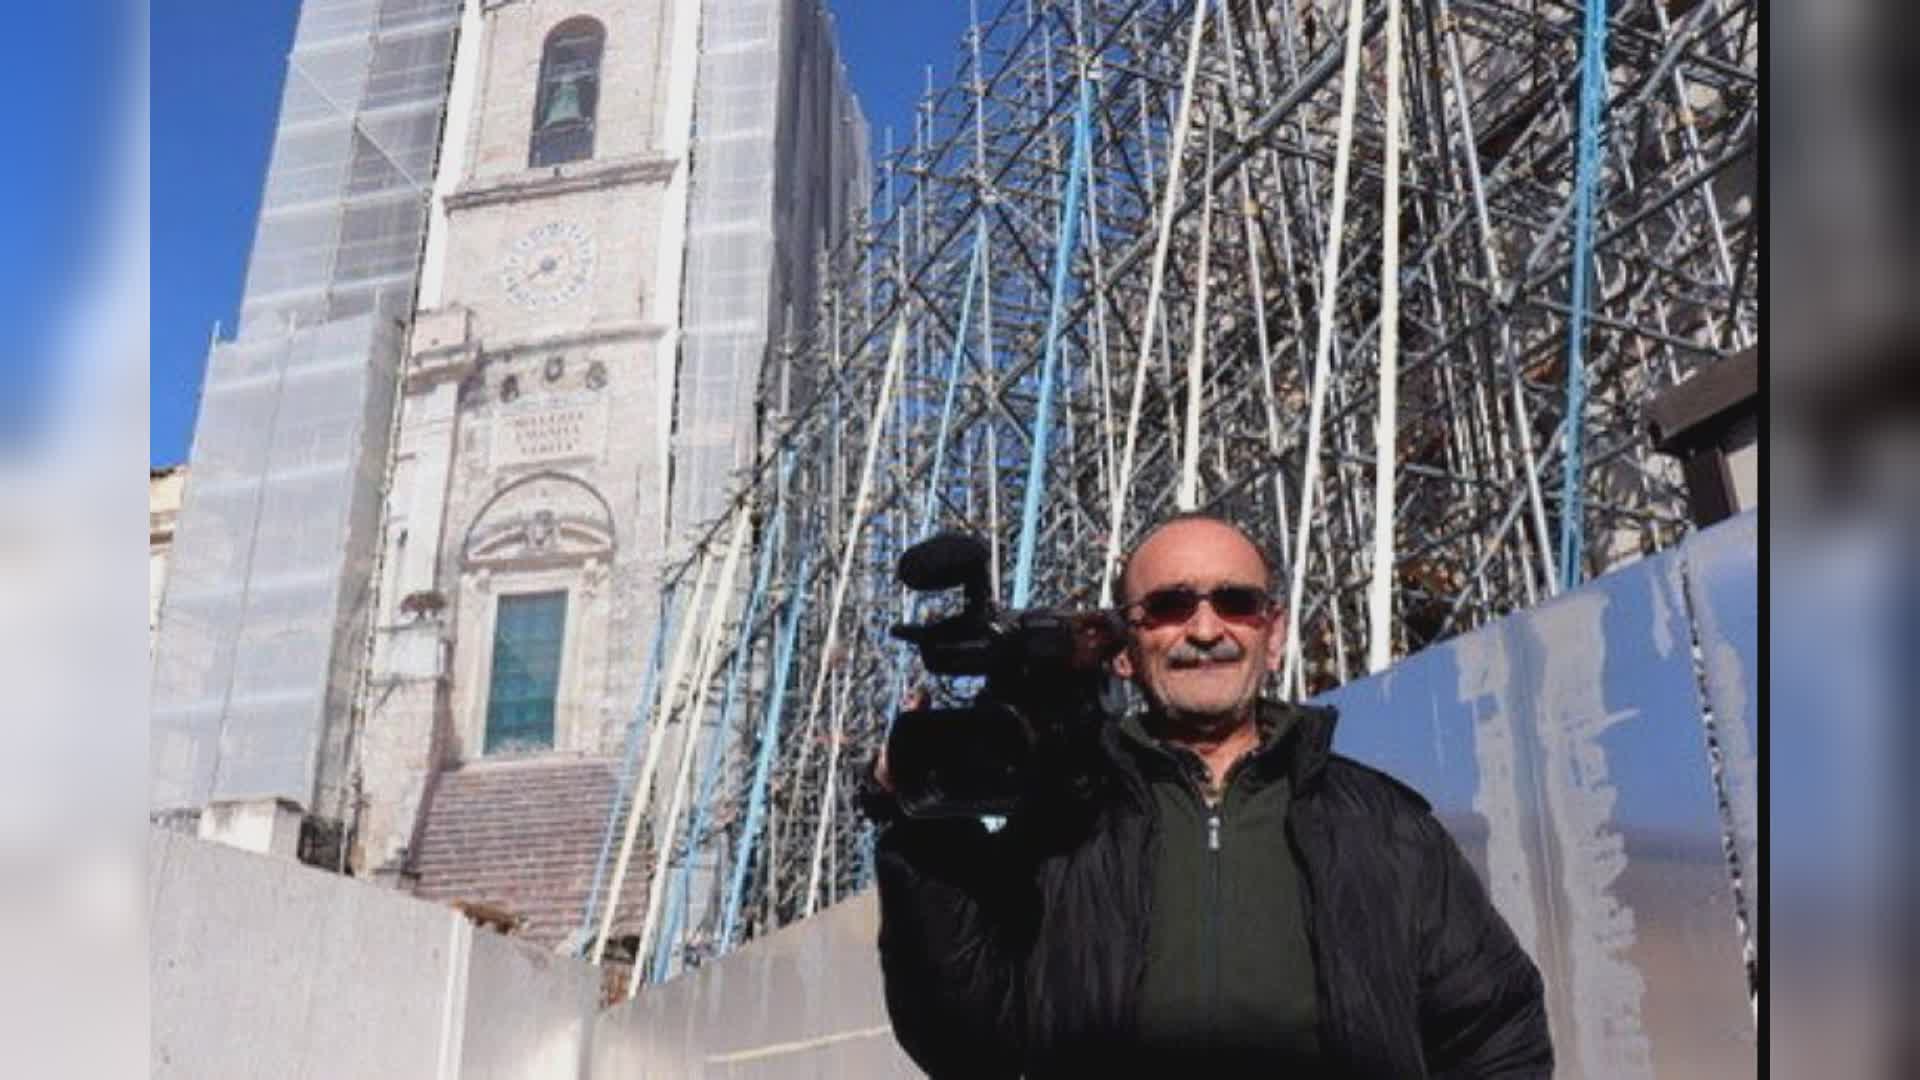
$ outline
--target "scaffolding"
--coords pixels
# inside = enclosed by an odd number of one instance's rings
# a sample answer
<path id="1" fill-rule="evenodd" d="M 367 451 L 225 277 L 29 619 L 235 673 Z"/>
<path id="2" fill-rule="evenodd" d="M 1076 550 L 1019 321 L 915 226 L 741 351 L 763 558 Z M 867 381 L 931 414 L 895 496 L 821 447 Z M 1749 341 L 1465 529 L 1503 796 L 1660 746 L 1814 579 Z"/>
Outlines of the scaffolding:
<path id="1" fill-rule="evenodd" d="M 170 576 L 158 626 L 152 690 L 152 810 L 189 812 L 220 800 L 278 798 L 323 818 L 343 818 L 348 718 L 361 669 L 378 523 L 405 325 L 411 313 L 459 12 L 459 0 L 307 0 L 301 7 L 235 340 L 215 342 L 209 358 Z"/>
<path id="2" fill-rule="evenodd" d="M 675 631 L 689 659 L 669 672 L 660 710 L 705 725 L 720 742 L 683 799 L 650 807 L 667 877 L 716 864 L 692 919 L 665 912 L 642 936 L 643 977 L 656 980 L 862 888 L 870 879 L 870 838 L 852 796 L 914 671 L 886 630 L 914 613 L 892 570 L 903 548 L 936 528 L 968 528 L 990 538 L 1000 602 L 1080 607 L 1104 603 L 1116 561 L 1143 528 L 1176 509 L 1213 509 L 1249 525 L 1275 554 L 1295 633 L 1278 691 L 1308 697 L 1683 538 L 1688 528 L 1682 477 L 1651 449 L 1639 418 L 1653 393 L 1756 341 L 1761 227 L 1755 204 L 1761 5 L 1753 0 L 1578 2 L 1011 0 L 973 22 L 944 86 L 927 85 L 908 144 L 881 157 L 871 215 L 852 239 L 821 257 L 826 282 L 810 332 L 789 336 L 762 374 L 762 449 L 671 581 L 688 582 L 725 560 L 740 591 Z"/>

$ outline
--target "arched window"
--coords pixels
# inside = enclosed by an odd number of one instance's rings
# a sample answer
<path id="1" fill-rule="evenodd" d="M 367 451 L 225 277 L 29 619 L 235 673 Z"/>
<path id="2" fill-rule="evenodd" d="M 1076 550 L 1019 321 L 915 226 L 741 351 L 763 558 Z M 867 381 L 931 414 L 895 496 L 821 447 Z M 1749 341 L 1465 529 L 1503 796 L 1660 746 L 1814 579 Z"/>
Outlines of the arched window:
<path id="1" fill-rule="evenodd" d="M 542 53 L 530 146 L 530 167 L 539 167 L 592 158 L 599 83 L 599 72 L 605 34 L 599 21 L 581 16 L 564 21 L 549 33 Z"/>

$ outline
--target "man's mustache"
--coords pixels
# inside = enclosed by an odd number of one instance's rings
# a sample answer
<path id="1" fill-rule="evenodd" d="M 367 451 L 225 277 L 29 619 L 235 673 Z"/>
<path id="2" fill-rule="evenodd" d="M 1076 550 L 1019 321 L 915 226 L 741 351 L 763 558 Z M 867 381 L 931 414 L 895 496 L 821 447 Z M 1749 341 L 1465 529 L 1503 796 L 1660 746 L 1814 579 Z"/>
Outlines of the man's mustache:
<path id="1" fill-rule="evenodd" d="M 1179 642 L 1169 649 L 1167 655 L 1169 662 L 1175 666 L 1197 664 L 1207 662 L 1233 662 L 1242 658 L 1246 652 L 1238 643 L 1229 638 L 1222 638 L 1210 645 L 1204 646 L 1188 641 Z"/>

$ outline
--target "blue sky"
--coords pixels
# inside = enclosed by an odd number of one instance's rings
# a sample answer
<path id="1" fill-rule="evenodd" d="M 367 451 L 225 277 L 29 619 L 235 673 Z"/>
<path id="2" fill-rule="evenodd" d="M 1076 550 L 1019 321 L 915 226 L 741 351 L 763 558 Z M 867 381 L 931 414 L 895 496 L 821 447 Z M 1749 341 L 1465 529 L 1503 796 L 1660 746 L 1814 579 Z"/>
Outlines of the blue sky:
<path id="1" fill-rule="evenodd" d="M 298 7 L 296 0 L 167 0 L 154 6 L 152 17 L 152 268 L 150 462 L 158 466 L 186 460 L 207 348 L 216 323 L 229 333 L 234 325 Z M 898 146 L 910 139 L 913 106 L 924 84 L 924 67 L 933 64 L 937 84 L 950 72 L 968 16 L 965 0 L 829 0 L 850 75 L 873 130 L 876 153 L 890 124 Z M 10 303 L 32 310 L 28 294 L 6 289 Z M 69 189 L 52 194 L 85 202 L 85 192 Z M 16 92 L 13 99 L 56 97 Z"/>

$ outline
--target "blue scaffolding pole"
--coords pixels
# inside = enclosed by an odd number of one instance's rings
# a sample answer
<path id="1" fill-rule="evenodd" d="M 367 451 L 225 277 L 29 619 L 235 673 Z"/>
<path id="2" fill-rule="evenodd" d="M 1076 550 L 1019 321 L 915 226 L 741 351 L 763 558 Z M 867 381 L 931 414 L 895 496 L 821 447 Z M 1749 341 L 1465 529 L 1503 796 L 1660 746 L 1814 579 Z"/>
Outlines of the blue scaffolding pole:
<path id="1" fill-rule="evenodd" d="M 779 740 L 780 727 L 799 623 L 806 604 L 805 584 L 810 567 L 812 550 L 803 550 L 789 607 L 776 652 L 773 683 L 761 732 L 754 774 L 749 793 L 748 811 L 735 852 L 734 864 L 726 893 L 720 933 L 716 945 L 719 951 L 727 951 L 734 941 L 748 868 L 765 818 L 767 789 Z"/>
<path id="2" fill-rule="evenodd" d="M 624 817 L 621 810 L 631 796 L 639 749 L 653 709 L 655 684 L 664 660 L 665 642 L 670 639 L 674 615 L 672 586 L 663 587 L 649 660 L 642 677 L 634 722 L 629 727 L 617 792 L 596 860 L 594 877 L 580 927 L 576 933 L 580 955 L 585 955 L 592 947 L 599 902 L 604 887 L 615 834 L 619 830 Z"/>
<path id="3" fill-rule="evenodd" d="M 694 855 L 704 840 L 711 814 L 713 790 L 718 778 L 720 752 L 732 725 L 752 636 L 771 577 L 771 571 L 785 534 L 785 516 L 777 499 L 772 533 L 763 546 L 749 597 L 743 613 L 739 642 L 732 657 L 723 696 L 717 730 L 702 750 L 693 818 L 676 854 L 679 870 L 670 877 L 665 920 L 658 941 L 649 981 L 659 981 L 667 977 L 672 945 L 680 935 L 688 906 Z M 790 448 L 783 452 L 777 491 L 785 492 L 794 455 Z"/>
<path id="4" fill-rule="evenodd" d="M 1044 485 L 1058 356 L 1070 264 L 1076 245 L 1080 213 L 1079 203 L 1090 153 L 1092 100 L 1089 73 L 1083 70 L 1078 80 L 1078 97 L 1074 120 L 1074 138 L 1064 210 L 1052 268 L 1050 309 L 1039 395 L 1034 418 L 1026 487 L 1023 495 L 1022 518 L 1011 604 L 1016 609 L 1027 607 L 1030 601 L 1039 509 Z"/>
<path id="5" fill-rule="evenodd" d="M 1594 204 L 1601 164 L 1600 130 L 1607 94 L 1606 35 L 1606 0 L 1588 0 L 1586 5 L 1578 122 L 1577 168 L 1574 197 L 1573 251 L 1566 395 L 1567 402 L 1560 532 L 1559 573 L 1562 591 L 1576 587 L 1582 578 L 1583 551 L 1583 414 L 1587 387 L 1584 357 L 1593 256 Z"/>

